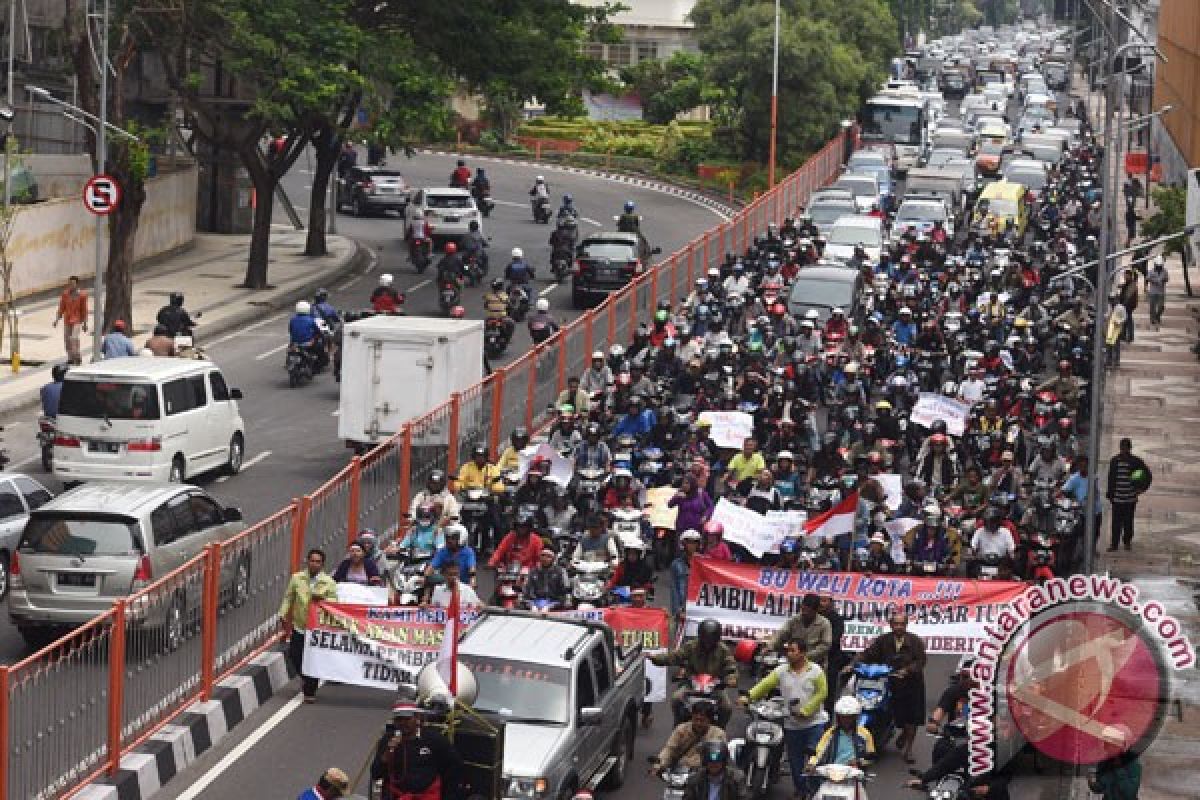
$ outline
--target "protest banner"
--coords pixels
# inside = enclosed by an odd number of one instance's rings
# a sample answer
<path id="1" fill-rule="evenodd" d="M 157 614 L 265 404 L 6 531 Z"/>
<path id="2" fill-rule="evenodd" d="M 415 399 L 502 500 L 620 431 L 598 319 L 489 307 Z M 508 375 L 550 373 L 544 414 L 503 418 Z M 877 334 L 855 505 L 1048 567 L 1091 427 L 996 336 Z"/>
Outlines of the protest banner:
<path id="1" fill-rule="evenodd" d="M 663 528 L 674 529 L 676 525 L 678 510 L 668 506 L 669 501 L 678 492 L 676 488 L 668 486 L 668 487 L 646 489 L 647 519 L 652 528 Z"/>
<path id="2" fill-rule="evenodd" d="M 518 454 L 518 472 L 521 480 L 524 481 L 530 466 L 536 458 L 542 458 L 549 461 L 551 466 L 547 479 L 561 486 L 565 487 L 569 485 L 574 473 L 574 461 L 564 457 L 548 444 L 542 443 L 535 448 L 527 447 Z"/>
<path id="3" fill-rule="evenodd" d="M 936 393 L 922 392 L 909 416 L 910 423 L 929 428 L 935 421 L 940 419 L 945 421 L 948 433 L 953 436 L 961 436 L 965 430 L 970 411 L 970 405 Z"/>
<path id="4" fill-rule="evenodd" d="M 765 516 L 766 521 L 775 527 L 780 541 L 789 537 L 801 537 L 805 535 L 805 523 L 807 519 L 807 512 L 796 510 L 786 511 L 768 511 Z"/>
<path id="5" fill-rule="evenodd" d="M 340 581 L 337 585 L 337 601 L 342 604 L 376 606 L 388 606 L 390 599 L 388 587 L 378 586 L 366 586 L 359 584 Z"/>
<path id="6" fill-rule="evenodd" d="M 745 439 L 753 435 L 753 418 L 749 413 L 734 411 L 704 411 L 699 414 L 698 421 L 708 421 L 711 425 L 710 436 L 717 447 L 725 449 L 741 449 Z"/>
<path id="7" fill-rule="evenodd" d="M 893 473 L 885 473 L 872 476 L 872 479 L 878 481 L 884 490 L 885 494 L 885 503 L 889 509 L 894 511 L 899 508 L 903 500 L 903 476 Z"/>
<path id="8" fill-rule="evenodd" d="M 758 638 L 774 633 L 799 612 L 802 597 L 809 592 L 832 597 L 834 607 L 845 619 L 843 650 L 858 652 L 888 628 L 889 615 L 901 611 L 909 615 L 909 631 L 921 636 L 929 654 L 961 654 L 974 651 L 975 644 L 986 636 L 984 626 L 996 620 L 1002 608 L 1026 589 L 1022 582 L 980 581 L 952 578 L 894 576 L 779 569 L 717 561 L 697 556 L 692 563 L 687 594 L 686 632 L 693 636 L 700 621 L 711 618 L 721 623 L 727 638 Z"/>
<path id="9" fill-rule="evenodd" d="M 724 539 L 728 542 L 735 543 L 745 548 L 755 557 L 759 558 L 766 553 L 777 553 L 779 544 L 787 535 L 786 530 L 764 516 L 722 498 L 718 502 L 710 519 L 722 524 L 725 528 Z"/>
<path id="10" fill-rule="evenodd" d="M 902 518 L 887 521 L 884 526 L 890 538 L 891 546 L 891 553 L 894 563 L 899 565 L 907 563 L 907 555 L 904 549 L 904 537 L 908 532 L 922 524 L 922 520 L 911 518 Z"/>

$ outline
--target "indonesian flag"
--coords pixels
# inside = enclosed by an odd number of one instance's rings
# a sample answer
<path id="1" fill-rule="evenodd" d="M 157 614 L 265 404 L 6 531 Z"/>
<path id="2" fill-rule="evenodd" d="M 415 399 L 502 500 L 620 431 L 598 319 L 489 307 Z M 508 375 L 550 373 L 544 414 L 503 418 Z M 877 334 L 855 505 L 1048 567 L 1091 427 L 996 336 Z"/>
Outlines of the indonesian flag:
<path id="1" fill-rule="evenodd" d="M 438 657 L 437 668 L 452 697 L 457 697 L 457 653 L 458 631 L 460 612 L 459 593 L 457 585 L 452 593 L 450 603 L 446 611 L 446 619 L 443 639 Z"/>
<path id="2" fill-rule="evenodd" d="M 856 491 L 841 500 L 837 505 L 823 513 L 807 519 L 804 526 L 806 535 L 811 536 L 821 536 L 831 538 L 839 535 L 853 532 L 860 494 Z"/>

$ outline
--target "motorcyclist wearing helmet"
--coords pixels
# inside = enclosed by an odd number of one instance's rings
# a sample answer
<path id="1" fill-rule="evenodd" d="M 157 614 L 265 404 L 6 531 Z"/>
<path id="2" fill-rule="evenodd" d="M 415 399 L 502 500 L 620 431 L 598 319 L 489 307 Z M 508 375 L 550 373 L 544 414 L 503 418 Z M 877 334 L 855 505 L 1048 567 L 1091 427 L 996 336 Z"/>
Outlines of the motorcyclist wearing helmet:
<path id="1" fill-rule="evenodd" d="M 697 698 L 690 705 L 690 719 L 676 726 L 657 755 L 650 757 L 650 774 L 655 775 L 661 771 L 676 768 L 701 769 L 705 745 L 711 742 L 724 746 L 726 739 L 725 731 L 715 723 L 718 715 L 717 704 L 710 700 Z"/>
<path id="2" fill-rule="evenodd" d="M 787 449 L 779 449 L 772 469 L 774 486 L 785 503 L 791 502 L 801 494 L 803 487 L 803 477 L 796 466 L 796 460 L 792 451 Z M 787 423 L 791 423 L 791 419 L 785 418 Z"/>
<path id="3" fill-rule="evenodd" d="M 619 465 L 613 472 L 612 477 L 607 488 L 603 494 L 602 506 L 607 510 L 611 510 L 619 508 L 642 508 L 644 504 L 645 491 L 643 486 L 633 475 L 629 468 Z"/>
<path id="4" fill-rule="evenodd" d="M 509 282 L 510 286 L 520 286 L 528 292 L 528 285 L 535 280 L 536 275 L 533 267 L 525 258 L 523 251 L 520 247 L 513 247 L 510 254 L 510 261 L 505 270 L 505 277 Z"/>
<path id="5" fill-rule="evenodd" d="M 822 438 L 820 449 L 814 453 L 810 463 L 807 483 L 811 485 L 818 477 L 831 477 L 836 478 L 848 468 L 845 458 L 839 449 L 839 437 L 837 433 L 832 431 L 826 431 Z"/>
<path id="6" fill-rule="evenodd" d="M 531 207 L 534 215 L 536 218 L 539 206 L 546 205 L 549 213 L 550 194 L 549 188 L 544 176 L 540 175 L 535 177 L 535 182 L 529 191 L 529 195 L 531 198 Z"/>
<path id="7" fill-rule="evenodd" d="M 471 220 L 468 224 L 468 232 L 461 241 L 462 254 L 465 262 L 474 261 L 481 274 L 487 272 L 489 264 L 487 251 L 488 243 L 480 229 L 479 220 Z"/>
<path id="8" fill-rule="evenodd" d="M 439 509 L 439 520 L 449 520 L 458 518 L 461 508 L 458 500 L 447 486 L 447 476 L 440 470 L 434 470 L 429 475 L 424 489 L 416 493 L 410 504 L 410 515 L 415 516 L 417 509 L 425 505 L 429 505 Z"/>
<path id="9" fill-rule="evenodd" d="M 539 552 L 537 564 L 529 571 L 523 593 L 523 600 L 530 605 L 538 601 L 547 601 L 560 607 L 566 607 L 570 598 L 571 584 L 570 579 L 565 568 L 557 563 L 555 550 L 544 545 Z"/>
<path id="10" fill-rule="evenodd" d="M 618 420 L 612 431 L 612 436 L 631 435 L 638 438 L 648 435 L 657 422 L 655 412 L 646 408 L 644 401 L 640 395 L 634 395 L 629 398 L 627 409 L 627 413 Z"/>
<path id="11" fill-rule="evenodd" d="M 509 315 L 510 297 L 501 278 L 492 279 L 489 289 L 483 296 L 485 319 L 490 320 L 501 320 L 507 338 L 511 338 L 514 327 L 514 323 Z"/>
<path id="12" fill-rule="evenodd" d="M 518 510 L 514 529 L 505 535 L 487 565 L 493 569 L 501 567 L 511 562 L 517 562 L 524 568 L 532 570 L 538 564 L 539 555 L 543 548 L 543 539 L 534 531 L 535 525 L 534 515 L 524 510 Z"/>
<path id="13" fill-rule="evenodd" d="M 978 558 L 996 557 L 1001 559 L 1012 558 L 1015 552 L 1015 545 L 1012 534 L 1004 524 L 1004 513 L 997 508 L 988 508 L 983 517 L 982 523 L 975 531 L 971 539 L 970 546 L 972 555 Z"/>
<path id="14" fill-rule="evenodd" d="M 191 336 L 196 323 L 190 315 L 184 308 L 184 295 L 180 292 L 171 292 L 168 304 L 164 306 L 157 312 L 156 319 L 157 324 L 162 325 L 167 329 L 167 335 L 173 338 L 180 335 Z"/>
<path id="15" fill-rule="evenodd" d="M 626 544 L 624 557 L 620 561 L 609 582 L 608 588 L 627 587 L 632 590 L 638 588 L 653 590 L 655 578 L 654 566 L 645 558 L 645 546 L 639 542 L 631 542 Z"/>
<path id="16" fill-rule="evenodd" d="M 875 760 L 876 752 L 874 739 L 867 728 L 859 724 L 862 708 L 860 702 L 853 695 L 846 695 L 838 699 L 834 706 L 834 724 L 822 735 L 808 764 L 809 771 L 818 766 L 832 764 L 843 764 L 863 769 Z"/>
<path id="17" fill-rule="evenodd" d="M 598 513 L 592 513 L 587 518 L 584 530 L 571 556 L 574 561 L 593 562 L 606 562 L 614 570 L 619 567 L 621 557 L 616 539 L 609 530 L 605 517 Z"/>
<path id="18" fill-rule="evenodd" d="M 63 387 L 63 383 L 68 370 L 67 366 L 59 364 L 52 368 L 51 381 L 40 388 L 40 396 L 43 416 L 53 419 L 57 417 L 59 404 Z"/>
<path id="19" fill-rule="evenodd" d="M 825 324 L 822 335 L 824 339 L 835 338 L 845 338 L 849 330 L 849 323 L 842 308 L 839 307 L 832 309 L 830 317 Z"/>
<path id="20" fill-rule="evenodd" d="M 393 278 L 391 274 L 385 273 L 380 276 L 379 283 L 370 295 L 370 301 L 373 309 L 380 313 L 394 313 L 401 310 L 405 299 L 404 295 L 393 286 Z"/>
<path id="21" fill-rule="evenodd" d="M 560 330 L 560 326 L 550 313 L 548 298 L 538 297 L 535 306 L 535 313 L 526 321 L 530 336 L 535 345 L 544 343 Z"/>
<path id="22" fill-rule="evenodd" d="M 545 527 L 543 509 L 551 504 L 553 497 L 555 484 L 548 479 L 551 465 L 549 459 L 542 457 L 535 457 L 530 465 L 524 481 L 518 488 L 514 494 L 514 501 L 517 507 L 536 507 L 538 511 L 536 517 L 536 521 L 539 527 Z"/>
<path id="23" fill-rule="evenodd" d="M 569 405 L 558 406 L 558 417 L 549 438 L 549 445 L 566 458 L 573 459 L 575 451 L 583 440 L 583 435 L 576 424 L 577 416 L 573 407 Z"/>
<path id="24" fill-rule="evenodd" d="M 927 487 L 934 488 L 951 488 L 958 482 L 960 470 L 957 454 L 951 447 L 948 436 L 943 433 L 934 433 L 928 439 L 928 450 L 919 457 L 914 470 L 916 477 L 920 478 Z"/>
<path id="25" fill-rule="evenodd" d="M 574 464 L 576 469 L 608 470 L 612 462 L 612 452 L 608 445 L 601 437 L 601 428 L 598 423 L 588 423 L 584 431 L 584 440 L 574 449 Z"/>
<path id="26" fill-rule="evenodd" d="M 336 308 L 329 301 L 329 294 L 327 290 L 323 288 L 319 288 L 314 295 L 312 310 L 315 317 L 321 319 L 331 328 L 335 327 L 341 323 L 340 315 Z"/>
<path id="27" fill-rule="evenodd" d="M 730 649 L 721 641 L 722 627 L 716 619 L 705 619 L 699 625 L 696 639 L 688 641 L 678 649 L 649 656 L 649 660 L 655 665 L 675 667 L 681 670 L 685 678 L 704 674 L 709 675 L 722 682 L 723 687 L 736 688 L 738 673 L 737 664 Z M 689 694 L 688 688 L 684 685 L 672 695 L 672 704 L 677 720 L 686 717 L 686 704 Z M 719 689 L 717 693 L 718 719 L 722 725 L 727 722 L 732 711 L 732 706 L 724 689 Z"/>
<path id="28" fill-rule="evenodd" d="M 466 268 L 462 257 L 458 252 L 457 245 L 453 242 L 448 242 L 445 246 L 443 256 L 437 265 L 437 278 L 439 285 L 452 282 L 461 287 L 466 282 L 467 276 Z"/>
<path id="29" fill-rule="evenodd" d="M 472 179 L 470 189 L 472 195 L 475 199 L 477 204 L 481 204 L 483 198 L 489 196 L 491 192 L 490 180 L 486 174 L 484 167 L 477 167 L 474 178 Z"/>
<path id="30" fill-rule="evenodd" d="M 395 547 L 401 550 L 419 550 L 433 553 L 445 546 L 445 540 L 438 522 L 436 507 L 432 504 L 426 503 L 417 508 L 413 516 L 413 524 L 402 539 L 395 543 Z"/>
<path id="31" fill-rule="evenodd" d="M 568 217 L 573 224 L 558 224 L 551 233 L 548 243 L 551 248 L 551 258 L 552 262 L 560 259 L 569 262 L 573 259 L 577 236 L 577 228 L 573 223 L 575 217 Z"/>
<path id="32" fill-rule="evenodd" d="M 623 213 L 617 218 L 617 228 L 619 232 L 640 234 L 640 227 L 641 217 L 635 213 L 635 204 L 631 201 L 625 201 L 623 209 Z"/>
<path id="33" fill-rule="evenodd" d="M 580 389 L 594 397 L 606 391 L 609 385 L 613 383 L 614 377 L 612 369 L 607 365 L 603 351 L 597 350 L 591 354 L 589 367 L 585 369 L 580 379 Z"/>
<path id="34" fill-rule="evenodd" d="M 561 226 L 566 219 L 577 220 L 579 216 L 579 210 L 574 206 L 571 194 L 563 194 L 561 201 L 561 205 L 557 212 L 556 217 Z"/>
<path id="35" fill-rule="evenodd" d="M 1072 373 L 1072 366 L 1069 360 L 1064 359 L 1059 361 L 1057 375 L 1043 382 L 1037 386 L 1037 391 L 1053 391 L 1057 396 L 1059 401 L 1063 402 L 1072 412 L 1077 411 L 1080 391 L 1079 383 Z"/>
<path id="36" fill-rule="evenodd" d="M 510 444 L 502 453 L 497 463 L 498 470 L 503 475 L 519 468 L 521 451 L 528 447 L 530 439 L 528 430 L 523 427 L 517 427 L 510 436 Z"/>
<path id="37" fill-rule="evenodd" d="M 496 529 L 495 506 L 492 496 L 503 491 L 502 475 L 498 466 L 489 463 L 487 446 L 480 444 L 472 448 L 472 457 L 460 469 L 455 483 L 458 491 L 463 494 L 469 490 L 485 490 L 489 492 L 487 497 L 488 511 L 486 515 L 487 529 L 482 532 L 482 543 L 489 541 L 489 534 Z"/>
<path id="38" fill-rule="evenodd" d="M 306 301 L 298 301 L 295 307 L 295 313 L 288 322 L 289 343 L 301 349 L 308 354 L 314 364 L 314 370 L 321 370 L 328 362 L 328 355 L 323 335 L 312 313 L 311 304 Z"/>
<path id="39" fill-rule="evenodd" d="M 940 565 L 957 563 L 957 557 L 943 523 L 944 516 L 936 504 L 931 504 L 924 509 L 922 515 L 922 524 L 906 533 L 906 549 L 913 561 L 934 563 Z"/>

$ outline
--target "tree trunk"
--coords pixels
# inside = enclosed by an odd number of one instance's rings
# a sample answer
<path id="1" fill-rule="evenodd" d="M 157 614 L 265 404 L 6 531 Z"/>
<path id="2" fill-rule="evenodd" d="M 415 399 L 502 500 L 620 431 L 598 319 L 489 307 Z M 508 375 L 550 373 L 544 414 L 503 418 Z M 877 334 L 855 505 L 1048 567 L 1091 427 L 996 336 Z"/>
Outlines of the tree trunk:
<path id="1" fill-rule="evenodd" d="M 327 202 L 329 182 L 332 178 L 341 149 L 341 138 L 330 126 L 323 126 L 312 138 L 312 144 L 316 154 L 316 163 L 312 181 L 309 208 L 308 230 L 304 254 L 308 256 L 323 256 L 328 254 L 326 239 L 327 227 Z"/>
<path id="2" fill-rule="evenodd" d="M 103 311 L 104 330 L 108 330 L 117 319 L 125 320 L 131 332 L 134 322 L 132 316 L 132 294 L 135 238 L 140 224 L 140 215 L 147 196 L 144 179 L 134 175 L 130 167 L 130 146 L 122 141 L 113 141 L 109 156 L 109 169 L 122 188 L 121 206 L 108 218 L 109 247 L 105 278 L 105 305 Z"/>
<path id="3" fill-rule="evenodd" d="M 243 287 L 253 289 L 271 288 L 267 282 L 271 231 L 275 189 L 279 179 L 263 162 L 257 151 L 257 145 L 253 145 L 255 151 L 251 153 L 242 152 L 242 161 L 250 176 L 256 197 L 251 242 Z"/>

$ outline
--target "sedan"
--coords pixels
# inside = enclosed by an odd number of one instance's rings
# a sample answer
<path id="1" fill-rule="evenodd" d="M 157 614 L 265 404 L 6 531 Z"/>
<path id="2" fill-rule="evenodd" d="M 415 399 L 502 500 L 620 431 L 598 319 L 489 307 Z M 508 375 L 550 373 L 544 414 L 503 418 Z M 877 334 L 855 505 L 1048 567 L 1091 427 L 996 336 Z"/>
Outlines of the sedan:
<path id="1" fill-rule="evenodd" d="M 914 229 L 921 233 L 929 233 L 936 223 L 940 222 L 948 237 L 954 237 L 954 223 L 943 200 L 930 198 L 907 198 L 901 203 L 893 225 L 899 230 Z"/>
<path id="2" fill-rule="evenodd" d="M 842 308 L 851 322 L 858 322 L 860 315 L 859 301 L 863 278 L 858 270 L 840 266 L 811 266 L 801 270 L 792 285 L 788 303 L 788 311 L 798 319 L 811 309 L 818 312 L 818 324 L 823 324 L 830 316 L 833 308 Z"/>
<path id="3" fill-rule="evenodd" d="M 435 240 L 447 240 L 460 238 L 468 234 L 470 222 L 476 221 L 480 223 L 482 234 L 482 222 L 480 214 L 469 191 L 464 189 L 446 188 L 428 188 L 415 190 L 410 201 L 407 214 L 410 220 L 424 217 L 433 227 L 433 236 Z"/>
<path id="4" fill-rule="evenodd" d="M 884 243 L 883 221 L 881 218 L 862 215 L 840 217 L 834 224 L 830 232 L 824 256 L 836 260 L 849 260 L 853 255 L 855 247 L 861 245 L 873 262 L 877 262 L 881 256 Z"/>
<path id="5" fill-rule="evenodd" d="M 844 198 L 827 198 L 811 202 L 807 210 L 820 235 L 827 239 L 835 222 L 842 217 L 855 214 L 857 209 L 852 199 Z"/>

